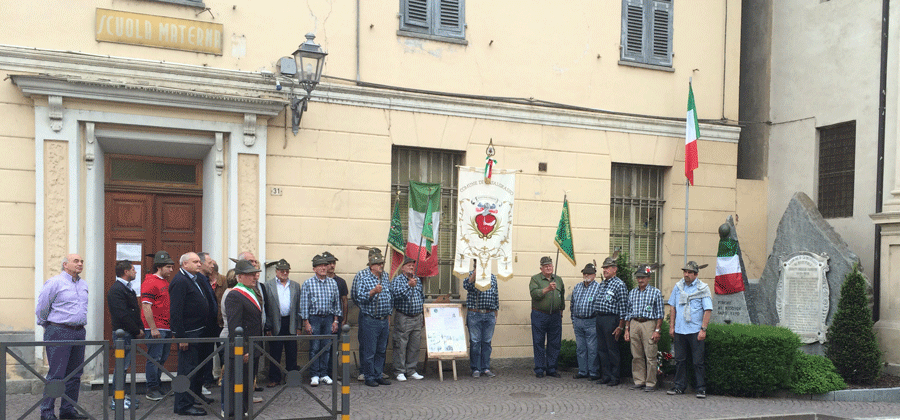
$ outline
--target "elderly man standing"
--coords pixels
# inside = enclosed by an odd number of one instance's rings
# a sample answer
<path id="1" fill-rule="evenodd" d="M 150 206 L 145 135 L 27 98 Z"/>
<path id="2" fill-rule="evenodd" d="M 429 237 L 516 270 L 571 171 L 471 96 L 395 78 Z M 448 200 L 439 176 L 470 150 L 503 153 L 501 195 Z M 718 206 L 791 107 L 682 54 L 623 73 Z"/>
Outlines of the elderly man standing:
<path id="1" fill-rule="evenodd" d="M 239 326 L 243 330 L 244 337 L 260 336 L 263 332 L 262 315 L 262 305 L 255 291 L 259 276 L 260 269 L 256 267 L 246 260 L 238 260 L 234 270 L 238 284 L 226 294 L 223 303 L 225 307 L 225 319 L 227 319 L 228 336 L 233 340 L 236 336 L 236 330 Z M 236 394 L 225 391 L 234 384 L 237 373 L 233 372 L 225 372 L 225 378 L 222 389 L 223 401 L 223 412 L 225 419 L 234 416 L 234 400 L 228 400 Z M 243 409 L 247 410 L 250 405 L 248 388 L 251 384 L 255 373 L 251 376 L 249 369 L 249 346 L 245 344 L 243 348 L 243 377 L 242 382 L 244 386 L 243 399 Z M 258 364 L 254 364 L 254 370 L 258 368 Z"/>
<path id="2" fill-rule="evenodd" d="M 643 389 L 648 392 L 655 391 L 657 378 L 657 354 L 663 315 L 663 304 L 661 292 L 656 288 L 648 284 L 653 269 L 647 265 L 641 265 L 634 274 L 638 286 L 629 292 L 629 310 L 626 320 L 626 326 L 624 336 L 625 341 L 630 341 L 632 357 L 633 390 Z"/>
<path id="3" fill-rule="evenodd" d="M 400 273 L 391 281 L 391 292 L 395 309 L 393 339 L 393 353 L 394 367 L 398 381 L 406 381 L 407 377 L 418 380 L 425 378 L 417 372 L 417 366 L 424 322 L 423 306 L 424 302 L 423 284 L 420 278 L 415 275 L 416 260 L 405 256 Z"/>
<path id="4" fill-rule="evenodd" d="M 43 341 L 84 341 L 86 336 L 85 327 L 87 320 L 88 294 L 87 283 L 78 276 L 83 271 L 84 261 L 78 254 L 70 254 L 62 261 L 62 272 L 46 281 L 42 287 L 37 300 L 36 311 L 37 324 L 44 328 Z M 83 363 L 85 349 L 84 345 L 67 345 L 63 346 L 46 346 L 49 367 L 47 378 L 48 383 L 57 383 L 71 375 L 65 383 L 65 395 L 77 404 L 79 396 L 80 381 L 83 369 L 77 368 Z M 60 419 L 84 419 L 89 418 L 77 412 L 72 402 L 66 399 L 61 400 L 59 414 Z M 50 387 L 46 386 L 40 414 L 42 420 L 51 420 L 57 418 L 54 412 L 55 398 L 47 397 L 47 391 Z"/>
<path id="5" fill-rule="evenodd" d="M 490 364 L 492 351 L 491 343 L 497 319 L 499 304 L 498 283 L 495 275 L 491 273 L 491 286 L 486 290 L 480 290 L 475 286 L 476 278 L 476 271 L 474 268 L 462 286 L 467 292 L 466 302 L 467 314 L 466 323 L 469 331 L 470 341 L 470 365 L 473 377 L 477 378 L 483 375 L 489 378 L 497 376 L 491 370 Z"/>
<path id="6" fill-rule="evenodd" d="M 620 358 L 618 341 L 624 330 L 625 319 L 628 311 L 628 289 L 622 280 L 617 277 L 617 265 L 615 256 L 604 259 L 602 266 L 604 280 L 600 284 L 595 306 L 597 313 L 596 319 L 598 342 L 598 353 L 601 370 L 601 379 L 599 383 L 611 386 L 616 386 L 620 384 Z"/>
<path id="7" fill-rule="evenodd" d="M 673 388 L 666 393 L 670 395 L 676 395 L 683 394 L 686 388 L 686 360 L 689 354 L 693 362 L 696 385 L 696 398 L 706 398 L 705 377 L 705 346 L 706 332 L 710 319 L 713 306 L 709 286 L 697 279 L 699 271 L 707 265 L 698 266 L 695 261 L 688 261 L 683 269 L 683 279 L 676 283 L 667 303 L 671 306 L 669 335 L 673 337 L 673 347 L 675 352 L 676 368 L 676 374 Z"/>
<path id="8" fill-rule="evenodd" d="M 589 378 L 594 379 L 600 379 L 599 366 L 597 358 L 597 339 L 595 302 L 598 296 L 600 285 L 595 281 L 596 275 L 596 267 L 589 263 L 583 268 L 583 282 L 576 284 L 573 288 L 570 307 L 573 327 L 576 343 L 576 357 L 578 364 L 578 372 L 574 375 L 575 379 Z"/>
<path id="9" fill-rule="evenodd" d="M 200 274 L 201 261 L 196 253 L 188 252 L 180 257 L 181 268 L 174 276 L 169 285 L 170 299 L 170 323 L 174 337 L 179 339 L 202 338 L 211 324 L 217 325 L 216 315 L 218 305 L 215 301 L 213 292 L 208 282 Z M 177 374 L 186 377 L 193 372 L 200 362 L 201 346 L 182 342 L 179 346 Z M 203 416 L 207 414 L 206 410 L 194 406 L 195 402 L 194 396 L 187 392 L 175 392 L 174 413 L 181 415 Z M 202 395 L 203 377 L 199 370 L 190 377 L 190 392 L 211 404 L 212 399 Z"/>
<path id="10" fill-rule="evenodd" d="M 272 317 L 272 336 L 295 336 L 300 330 L 299 309 L 301 289 L 300 284 L 289 278 L 291 266 L 285 259 L 280 259 L 275 265 L 275 278 L 268 281 L 266 289 L 268 294 L 268 311 Z M 297 341 L 291 338 L 290 340 L 269 342 L 270 355 L 276 360 L 281 360 L 282 349 L 285 354 L 285 370 L 290 371 L 298 370 L 297 361 Z M 282 379 L 281 369 L 275 362 L 269 361 L 269 387 L 274 387 L 281 383 Z"/>
<path id="11" fill-rule="evenodd" d="M 557 370 L 558 358 L 561 346 L 561 327 L 562 313 L 565 308 L 565 287 L 562 279 L 554 273 L 553 261 L 550 257 L 545 256 L 540 259 L 540 272 L 531 278 L 529 287 L 532 304 L 531 320 L 532 326 L 534 361 L 535 365 L 534 370 L 536 377 L 540 378 L 546 376 L 561 377 Z"/>
<path id="12" fill-rule="evenodd" d="M 368 268 L 359 271 L 354 278 L 353 287 L 356 291 L 356 300 L 360 309 L 358 322 L 360 349 L 364 377 L 366 386 L 376 387 L 380 385 L 390 385 L 390 381 L 382 378 L 389 332 L 389 317 L 392 311 L 392 297 L 389 289 L 390 281 L 388 274 L 384 272 L 385 259 L 379 248 L 371 248 L 368 254 Z"/>
<path id="13" fill-rule="evenodd" d="M 301 288 L 299 310 L 300 317 L 303 321 L 303 329 L 306 334 L 317 335 L 335 334 L 338 329 L 341 312 L 339 295 L 337 285 L 334 279 L 327 277 L 327 269 L 329 262 L 325 256 L 320 254 L 311 259 L 315 275 L 304 282 Z M 331 343 L 329 339 L 317 339 L 310 342 L 309 355 L 311 361 L 311 386 L 318 386 L 320 381 L 327 385 L 333 382 L 329 375 L 329 365 L 331 349 Z M 318 359 L 312 360 L 323 348 L 324 352 Z"/>

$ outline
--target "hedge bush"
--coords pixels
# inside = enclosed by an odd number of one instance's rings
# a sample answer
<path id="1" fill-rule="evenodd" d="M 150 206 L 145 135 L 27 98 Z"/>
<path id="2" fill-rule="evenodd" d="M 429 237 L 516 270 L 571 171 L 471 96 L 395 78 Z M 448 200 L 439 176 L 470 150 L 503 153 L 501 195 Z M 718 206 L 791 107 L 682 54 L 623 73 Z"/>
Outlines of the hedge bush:
<path id="1" fill-rule="evenodd" d="M 837 311 L 827 333 L 826 354 L 845 381 L 852 383 L 871 384 L 879 377 L 881 370 L 881 351 L 878 346 L 873 328 L 873 322 L 866 295 L 866 282 L 857 264 L 847 276 L 842 287 Z"/>
<path id="2" fill-rule="evenodd" d="M 822 394 L 828 392 L 844 389 L 848 386 L 843 379 L 838 373 L 831 360 L 819 355 L 810 355 L 798 350 L 794 365 L 792 379 L 790 387 L 791 391 L 797 394 Z"/>
<path id="3" fill-rule="evenodd" d="M 563 339 L 561 343 L 560 353 L 558 361 L 558 366 L 562 369 L 568 369 L 573 367 L 577 368 L 578 367 L 576 351 L 576 344 L 575 340 Z"/>
<path id="4" fill-rule="evenodd" d="M 800 343 L 799 336 L 786 328 L 762 325 L 730 324 L 710 324 L 706 340 L 706 375 L 707 389 L 710 393 L 754 397 L 768 395 L 779 389 L 785 389 L 790 386 L 792 370 Z"/>

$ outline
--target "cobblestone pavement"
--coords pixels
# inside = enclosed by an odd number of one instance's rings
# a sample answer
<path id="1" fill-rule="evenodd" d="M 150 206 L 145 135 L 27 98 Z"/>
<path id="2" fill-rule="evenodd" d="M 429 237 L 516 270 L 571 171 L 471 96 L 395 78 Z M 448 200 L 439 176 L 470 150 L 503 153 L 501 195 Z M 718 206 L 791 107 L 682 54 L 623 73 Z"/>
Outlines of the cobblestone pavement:
<path id="1" fill-rule="evenodd" d="M 845 402 L 800 400 L 783 398 L 735 398 L 710 395 L 705 401 L 691 395 L 669 396 L 663 390 L 652 393 L 629 390 L 627 383 L 614 388 L 595 384 L 583 379 L 573 380 L 570 373 L 561 378 L 536 378 L 526 369 L 511 371 L 499 370 L 496 378 L 472 378 L 462 374 L 454 383 L 451 372 L 445 372 L 445 380 L 441 383 L 431 371 L 424 380 L 400 382 L 392 381 L 392 385 L 370 388 L 354 380 L 350 385 L 352 419 L 649 419 L 683 419 L 754 418 L 792 414 L 815 414 L 844 418 L 900 418 L 900 403 Z M 324 416 L 328 413 L 301 389 L 290 388 L 274 399 L 276 389 L 267 389 L 260 394 L 266 401 L 253 407 L 257 411 L 270 401 L 258 418 L 271 419 Z M 6 419 L 18 418 L 41 396 L 24 394 L 7 396 Z M 81 401 L 97 419 L 102 417 L 101 391 L 82 392 Z M 169 396 L 146 418 L 151 419 L 169 419 L 177 417 L 172 412 L 172 400 Z M 330 387 L 306 388 L 330 405 L 331 401 Z M 153 403 L 140 396 L 141 406 L 137 411 L 138 418 L 147 415 Z M 219 389 L 214 387 L 212 396 L 219 400 Z M 27 418 L 35 419 L 39 416 L 33 411 Z M 217 401 L 213 406 L 218 411 L 220 407 Z M 212 415 L 202 418 L 213 419 Z"/>

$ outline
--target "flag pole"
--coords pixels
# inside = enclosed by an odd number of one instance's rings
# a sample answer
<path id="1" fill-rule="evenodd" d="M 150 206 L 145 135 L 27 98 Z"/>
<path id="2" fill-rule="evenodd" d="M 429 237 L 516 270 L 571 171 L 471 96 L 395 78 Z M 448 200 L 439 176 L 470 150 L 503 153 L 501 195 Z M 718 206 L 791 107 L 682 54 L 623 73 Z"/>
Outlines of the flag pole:
<path id="1" fill-rule="evenodd" d="M 687 262 L 688 248 L 688 231 L 689 209 L 689 196 L 690 182 L 686 175 L 685 182 L 685 190 L 686 194 L 685 205 L 684 244 L 684 248 L 683 263 L 685 267 Z M 692 77 L 689 77 L 689 92 L 691 89 L 692 81 Z M 686 121 L 686 125 L 690 123 L 689 121 Z M 685 160 L 687 163 L 687 156 L 685 156 Z"/>

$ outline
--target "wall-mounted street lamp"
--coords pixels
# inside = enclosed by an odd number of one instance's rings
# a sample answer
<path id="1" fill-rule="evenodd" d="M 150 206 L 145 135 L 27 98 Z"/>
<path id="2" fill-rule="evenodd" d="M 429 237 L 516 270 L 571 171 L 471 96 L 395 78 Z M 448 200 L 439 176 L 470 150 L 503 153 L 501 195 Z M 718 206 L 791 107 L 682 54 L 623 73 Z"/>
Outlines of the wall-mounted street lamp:
<path id="1" fill-rule="evenodd" d="M 314 42 L 315 34 L 307 33 L 306 39 L 293 54 L 293 59 L 285 57 L 280 60 L 280 75 L 289 77 L 305 90 L 305 95 L 300 96 L 293 91 L 293 83 L 291 87 L 292 131 L 295 136 L 298 132 L 302 114 L 306 109 L 311 93 L 319 83 L 324 65 L 324 60 L 327 53 L 322 50 L 321 46 Z"/>

